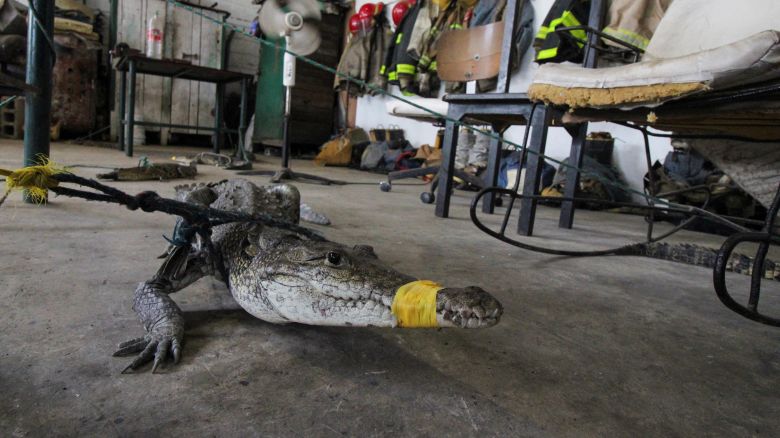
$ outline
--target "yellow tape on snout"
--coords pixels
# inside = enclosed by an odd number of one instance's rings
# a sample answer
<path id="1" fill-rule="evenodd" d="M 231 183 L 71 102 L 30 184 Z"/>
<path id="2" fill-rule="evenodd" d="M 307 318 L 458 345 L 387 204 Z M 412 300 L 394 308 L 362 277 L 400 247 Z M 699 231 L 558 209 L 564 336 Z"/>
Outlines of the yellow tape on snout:
<path id="1" fill-rule="evenodd" d="M 393 301 L 391 308 L 392 314 L 396 317 L 399 327 L 410 328 L 429 328 L 438 327 L 436 316 L 436 298 L 438 291 L 445 287 L 433 281 L 425 280 L 418 280 L 399 287 Z"/>

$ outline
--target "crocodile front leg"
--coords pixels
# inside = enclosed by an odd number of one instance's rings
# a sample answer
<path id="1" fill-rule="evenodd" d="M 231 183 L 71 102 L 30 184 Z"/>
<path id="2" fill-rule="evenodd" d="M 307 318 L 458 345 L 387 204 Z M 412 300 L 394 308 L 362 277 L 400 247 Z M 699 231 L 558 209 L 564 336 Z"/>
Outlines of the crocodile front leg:
<path id="1" fill-rule="evenodd" d="M 181 310 L 169 295 L 178 291 L 207 275 L 214 275 L 214 270 L 210 258 L 199 252 L 189 254 L 190 248 L 177 248 L 164 263 L 163 267 L 153 279 L 140 283 L 136 289 L 134 297 L 133 308 L 147 332 L 145 336 L 121 343 L 113 356 L 125 356 L 141 352 L 122 372 L 136 369 L 154 359 L 152 370 L 153 374 L 162 363 L 171 355 L 175 364 L 180 361 L 184 332 L 184 321 Z M 185 263 L 174 263 L 181 267 L 180 271 L 165 268 L 171 265 L 171 260 L 177 257 Z"/>

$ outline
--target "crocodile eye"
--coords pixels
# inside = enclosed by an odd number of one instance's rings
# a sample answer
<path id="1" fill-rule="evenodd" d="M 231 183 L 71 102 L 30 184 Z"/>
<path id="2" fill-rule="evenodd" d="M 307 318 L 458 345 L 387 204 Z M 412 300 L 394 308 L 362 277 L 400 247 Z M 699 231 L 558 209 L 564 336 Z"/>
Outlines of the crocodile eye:
<path id="1" fill-rule="evenodd" d="M 333 251 L 329 251 L 326 255 L 326 262 L 328 265 L 335 266 L 339 266 L 341 262 L 341 254 L 337 252 Z"/>

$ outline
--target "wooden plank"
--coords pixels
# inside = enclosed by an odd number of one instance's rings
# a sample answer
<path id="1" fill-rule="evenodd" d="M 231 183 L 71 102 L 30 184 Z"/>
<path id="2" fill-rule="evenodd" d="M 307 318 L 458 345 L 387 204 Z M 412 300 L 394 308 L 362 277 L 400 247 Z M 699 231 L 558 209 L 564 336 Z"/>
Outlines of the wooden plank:
<path id="1" fill-rule="evenodd" d="M 203 18 L 193 13 L 192 22 L 192 26 L 190 36 L 191 44 L 190 46 L 191 50 L 190 54 L 198 55 L 198 59 L 193 59 L 193 64 L 200 65 L 201 61 L 200 57 L 201 49 L 201 32 L 203 24 Z M 188 98 L 189 106 L 187 122 L 188 125 L 197 125 L 198 119 L 198 100 L 200 83 L 195 81 L 190 81 L 189 96 Z M 187 130 L 192 134 L 198 133 L 197 130 Z M 201 4 L 201 0 L 191 2 L 197 4 Z M 187 10 L 185 13 L 189 13 Z"/>
<path id="2" fill-rule="evenodd" d="M 206 19 L 202 19 L 201 32 L 201 36 L 200 40 L 201 44 L 199 56 L 200 61 L 199 65 L 207 67 L 217 68 L 221 68 L 221 27 Z M 197 121 L 198 125 L 203 126 L 212 127 L 215 123 L 214 110 L 216 103 L 216 85 L 207 83 L 200 83 L 197 96 L 198 104 L 198 116 Z M 222 17 L 220 14 L 206 12 L 207 15 L 218 20 Z"/>
<path id="3" fill-rule="evenodd" d="M 150 0 L 141 0 L 141 12 L 140 17 L 141 21 L 141 25 L 139 29 L 140 33 L 139 43 L 137 48 L 143 52 L 146 50 L 146 35 L 148 20 L 147 9 Z M 143 112 L 144 104 L 144 95 L 143 90 L 146 77 L 145 75 L 137 75 L 136 94 L 136 101 L 135 114 L 136 118 L 145 120 Z"/>
<path id="4" fill-rule="evenodd" d="M 118 12 L 118 19 L 121 24 L 117 33 L 117 41 L 125 43 L 132 48 L 143 49 L 143 28 L 144 30 L 143 18 L 144 2 L 120 2 L 120 6 Z M 136 113 L 141 108 L 140 103 L 140 99 L 136 99 Z M 140 84 L 140 76 L 136 81 L 136 90 Z M 120 97 L 117 94 L 117 103 Z"/>
<path id="5" fill-rule="evenodd" d="M 172 123 L 171 119 L 173 102 L 173 84 L 174 80 L 171 78 L 163 78 L 162 86 L 161 107 L 161 123 L 170 124 Z M 175 27 L 174 17 L 175 13 L 175 7 L 166 3 L 165 29 L 166 33 L 165 38 L 165 43 L 163 48 L 164 52 L 163 54 L 164 58 L 174 59 L 174 39 L 173 35 Z M 160 128 L 160 143 L 164 146 L 168 146 L 171 128 Z"/>
<path id="6" fill-rule="evenodd" d="M 241 34 L 235 34 L 231 42 L 230 51 L 228 58 L 228 68 L 229 70 L 252 75 L 257 74 L 259 63 L 258 48 L 259 42 Z"/>
<path id="7" fill-rule="evenodd" d="M 190 12 L 176 7 L 172 12 L 172 55 L 174 59 L 182 59 L 184 53 L 193 53 L 192 46 L 192 32 L 194 17 Z M 191 81 L 178 79 L 172 81 L 170 116 L 171 124 L 185 125 L 189 123 Z M 179 130 L 171 130 L 175 132 L 190 132 Z"/>
<path id="8" fill-rule="evenodd" d="M 163 108 L 163 77 L 154 76 L 140 75 L 142 80 L 138 95 L 141 100 L 141 109 L 140 113 L 144 121 L 151 122 L 158 122 L 162 120 Z M 166 3 L 153 0 L 145 0 L 146 7 L 144 25 L 144 35 L 148 30 L 148 24 L 150 19 L 157 13 L 164 23 L 166 21 L 167 13 Z M 148 131 L 160 131 L 159 127 L 145 127 L 144 129 Z M 164 35 L 165 43 L 170 42 L 170 36 Z M 168 27 L 163 31 L 168 32 Z"/>

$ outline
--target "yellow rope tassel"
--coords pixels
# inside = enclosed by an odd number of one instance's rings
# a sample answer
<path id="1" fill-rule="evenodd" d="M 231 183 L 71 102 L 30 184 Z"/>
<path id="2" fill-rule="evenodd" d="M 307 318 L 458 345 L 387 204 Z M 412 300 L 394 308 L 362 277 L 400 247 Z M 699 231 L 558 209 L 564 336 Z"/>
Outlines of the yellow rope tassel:
<path id="1" fill-rule="evenodd" d="M 2 199 L 4 200 L 8 193 L 15 189 L 24 189 L 28 190 L 29 197 L 36 203 L 41 203 L 45 201 L 47 193 L 47 189 L 58 186 L 59 181 L 51 177 L 59 173 L 65 172 L 65 170 L 46 157 L 39 158 L 40 165 L 29 166 L 11 171 L 4 169 L 0 169 L 0 175 L 5 176 L 6 191 Z"/>

